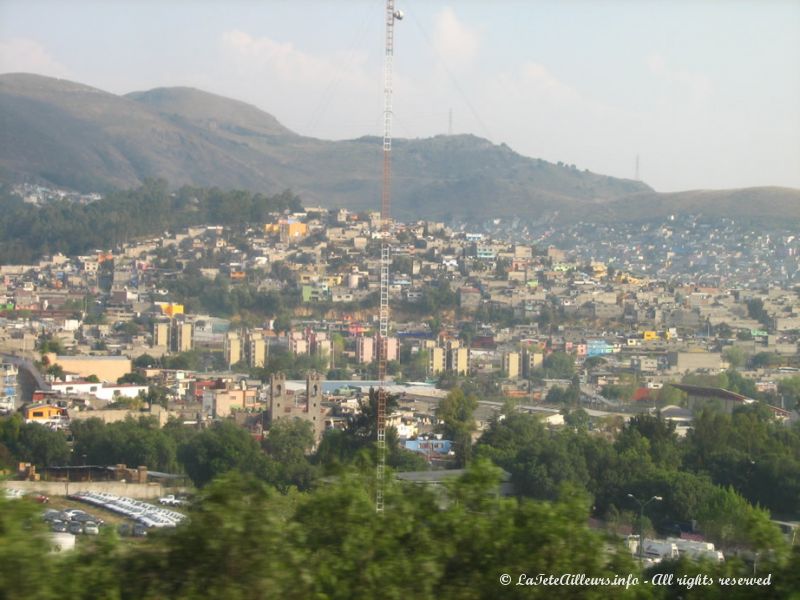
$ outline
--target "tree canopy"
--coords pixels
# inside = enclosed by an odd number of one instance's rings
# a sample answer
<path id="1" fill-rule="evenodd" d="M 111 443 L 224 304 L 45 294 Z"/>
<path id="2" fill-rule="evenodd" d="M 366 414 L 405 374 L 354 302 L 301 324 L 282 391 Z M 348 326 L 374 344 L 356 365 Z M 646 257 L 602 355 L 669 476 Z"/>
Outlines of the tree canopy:
<path id="1" fill-rule="evenodd" d="M 95 248 L 110 248 L 137 236 L 146 236 L 172 229 L 207 223 L 229 225 L 267 221 L 271 212 L 300 208 L 299 199 L 288 190 L 273 196 L 243 191 L 225 191 L 215 188 L 182 187 L 173 193 L 164 180 L 147 180 L 137 189 L 112 192 L 102 199 L 88 204 L 58 201 L 35 207 L 12 195 L 0 194 L 0 263 L 27 264 L 40 255 L 61 252 L 71 255 L 78 255 Z"/>

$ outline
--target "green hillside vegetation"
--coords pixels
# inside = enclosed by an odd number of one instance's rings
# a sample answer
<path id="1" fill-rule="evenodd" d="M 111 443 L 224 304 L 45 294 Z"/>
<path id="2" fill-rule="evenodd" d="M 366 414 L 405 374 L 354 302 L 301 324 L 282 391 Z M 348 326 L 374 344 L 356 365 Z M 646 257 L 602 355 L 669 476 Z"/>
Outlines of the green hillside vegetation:
<path id="1" fill-rule="evenodd" d="M 134 190 L 110 193 L 105 199 L 85 205 L 63 201 L 35 207 L 8 193 L 0 193 L 0 264 L 14 263 L 25 264 L 42 255 L 59 252 L 75 255 L 98 249 L 107 249 L 134 238 L 156 234 L 170 229 L 208 223 L 225 224 L 262 223 L 268 220 L 271 212 L 300 208 L 299 199 L 288 191 L 272 196 L 242 191 L 224 192 L 220 190 L 183 187 L 171 193 L 165 181 L 147 180 L 142 186 Z"/>

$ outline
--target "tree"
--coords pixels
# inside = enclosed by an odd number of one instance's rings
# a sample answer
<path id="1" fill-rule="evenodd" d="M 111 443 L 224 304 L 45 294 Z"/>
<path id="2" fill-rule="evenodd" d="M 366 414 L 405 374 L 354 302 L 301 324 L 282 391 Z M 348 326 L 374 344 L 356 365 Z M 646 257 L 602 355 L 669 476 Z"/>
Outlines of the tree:
<path id="1" fill-rule="evenodd" d="M 136 358 L 133 362 L 134 367 L 139 368 L 150 368 L 154 367 L 159 364 L 158 359 L 148 354 L 143 354 Z"/>
<path id="2" fill-rule="evenodd" d="M 63 367 L 59 364 L 54 364 L 47 367 L 46 374 L 51 376 L 56 380 L 64 380 L 66 375 Z"/>
<path id="3" fill-rule="evenodd" d="M 306 553 L 294 537 L 298 529 L 287 524 L 287 511 L 291 516 L 296 499 L 287 507 L 281 497 L 253 476 L 232 472 L 221 476 L 199 492 L 188 523 L 167 536 L 137 551 L 138 559 L 133 561 L 119 587 L 127 589 L 126 598 L 171 598 L 187 600 L 197 598 L 224 598 L 232 600 L 247 600 L 253 598 L 283 597 L 297 599 L 310 596 L 309 582 L 300 578 L 294 582 L 287 569 L 296 575 L 306 559 Z"/>
<path id="4" fill-rule="evenodd" d="M 136 322 L 132 321 L 126 321 L 119 324 L 115 328 L 116 332 L 130 337 L 140 334 L 140 326 Z"/>
<path id="5" fill-rule="evenodd" d="M 547 377 L 563 379 L 571 379 L 574 374 L 574 356 L 563 352 L 553 352 L 544 359 L 543 364 Z"/>
<path id="6" fill-rule="evenodd" d="M 784 544 L 777 526 L 771 523 L 769 513 L 765 510 L 752 507 L 743 497 L 730 488 L 716 488 L 699 509 L 698 518 L 707 537 L 714 541 L 724 549 L 736 546 L 748 546 L 756 550 L 781 549 Z"/>
<path id="7" fill-rule="evenodd" d="M 603 365 L 607 364 L 607 360 L 600 356 L 592 356 L 587 358 L 584 362 L 584 368 L 590 370 Z"/>
<path id="8" fill-rule="evenodd" d="M 145 399 L 149 406 L 157 405 L 168 409 L 169 395 L 170 392 L 168 388 L 158 385 L 150 385 L 146 394 Z"/>
<path id="9" fill-rule="evenodd" d="M 727 347 L 723 352 L 723 356 L 732 369 L 737 369 L 744 365 L 745 361 L 745 354 L 743 348 L 736 346 Z"/>
<path id="10" fill-rule="evenodd" d="M 70 453 L 65 434 L 61 431 L 55 431 L 37 423 L 24 423 L 20 414 L 15 414 L 8 418 L 0 421 L 0 442 L 17 461 L 30 462 L 39 467 L 54 465 L 63 465 L 68 462 Z"/>
<path id="11" fill-rule="evenodd" d="M 564 419 L 565 424 L 576 429 L 584 429 L 588 428 L 590 420 L 588 413 L 584 410 L 579 408 L 575 410 L 565 410 Z"/>
<path id="12" fill-rule="evenodd" d="M 783 379 L 778 383 L 778 391 L 785 403 L 786 408 L 790 408 L 800 406 L 800 376 L 794 376 L 789 378 Z"/>
<path id="13" fill-rule="evenodd" d="M 747 301 L 748 316 L 753 319 L 757 320 L 766 327 L 770 327 L 772 323 L 769 315 L 764 308 L 764 304 L 763 300 L 759 298 L 755 298 Z"/>
<path id="14" fill-rule="evenodd" d="M 454 442 L 455 446 L 457 463 L 462 466 L 468 463 L 471 456 L 472 440 L 472 433 L 477 428 L 473 415 L 478 403 L 477 398 L 473 395 L 465 395 L 461 388 L 454 388 L 441 402 L 436 411 L 436 415 L 439 422 L 438 428 L 446 437 Z"/>
<path id="15" fill-rule="evenodd" d="M 177 442 L 169 430 L 159 428 L 157 421 L 151 417 L 144 417 L 137 419 L 129 418 L 124 421 L 107 424 L 96 418 L 74 421 L 71 426 L 74 441 L 73 460 L 76 464 L 83 464 L 84 459 L 87 464 L 102 465 L 125 464 L 131 466 L 147 465 L 152 470 L 174 472 L 178 470 L 177 451 Z"/>
<path id="16" fill-rule="evenodd" d="M 249 222 L 266 222 L 271 211 L 299 207 L 299 201 L 290 191 L 272 196 L 247 192 L 183 187 L 173 195 L 164 180 L 145 181 L 139 189 L 108 192 L 103 199 L 87 204 L 67 200 L 50 202 L 38 207 L 27 204 L 20 199 L 10 202 L 4 199 L 4 209 L 0 215 L 0 228 L 4 233 L 0 248 L 0 261 L 27 262 L 44 253 L 63 252 L 70 255 L 78 255 L 95 248 L 110 248 L 125 240 L 197 224 L 211 223 L 240 225 Z M 77 187 L 93 187 L 85 182 Z"/>
<path id="17" fill-rule="evenodd" d="M 126 384 L 143 385 L 147 385 L 148 381 L 146 377 L 140 373 L 136 372 L 131 372 L 124 375 L 117 380 L 117 384 L 122 385 Z"/>
<path id="18" fill-rule="evenodd" d="M 768 352 L 761 352 L 751 356 L 750 363 L 753 369 L 754 368 L 774 367 L 782 364 L 783 360 L 779 354 Z"/>
<path id="19" fill-rule="evenodd" d="M 548 391 L 545 397 L 545 402 L 549 404 L 561 404 L 565 403 L 566 394 L 566 390 L 564 388 L 557 386 L 552 386 Z"/>
<path id="20" fill-rule="evenodd" d="M 509 269 L 511 265 L 508 259 L 502 258 L 497 258 L 495 266 L 495 277 L 498 279 L 507 279 Z"/>
<path id="21" fill-rule="evenodd" d="M 659 389 L 656 395 L 656 400 L 659 406 L 663 407 L 673 405 L 678 406 L 682 406 L 685 404 L 687 396 L 684 392 L 669 384 L 664 384 L 661 389 Z"/>
<path id="22" fill-rule="evenodd" d="M 725 373 L 727 380 L 727 389 L 734 392 L 753 398 L 758 398 L 762 395 L 758 391 L 753 380 L 745 377 L 735 370 L 730 370 Z"/>
<path id="23" fill-rule="evenodd" d="M 40 514 L 40 510 L 35 503 L 7 499 L 4 493 L 0 493 L 0 590 L 3 590 L 3 597 L 12 600 L 23 600 L 29 598 L 43 598 L 49 596 L 50 579 L 54 573 L 53 564 L 47 559 L 51 543 Z M 29 569 L 32 564 L 38 565 L 38 575 L 31 578 Z"/>
<path id="24" fill-rule="evenodd" d="M 309 489 L 316 477 L 315 468 L 308 462 L 307 455 L 311 450 L 315 442 L 313 429 L 310 421 L 296 419 L 281 419 L 273 422 L 266 437 L 262 443 L 263 448 L 273 462 L 272 470 L 275 479 L 271 482 L 284 491 L 292 484 L 301 490 Z"/>
<path id="25" fill-rule="evenodd" d="M 331 335 L 332 363 L 339 367 L 345 366 L 346 361 L 343 362 L 345 344 L 344 337 L 339 333 L 334 333 Z"/>
<path id="26" fill-rule="evenodd" d="M 451 600 L 498 597 L 498 589 L 511 598 L 608 598 L 609 588 L 603 585 L 559 586 L 516 586 L 518 575 L 584 574 L 588 580 L 629 573 L 643 579 L 629 554 L 618 541 L 604 537 L 587 526 L 592 499 L 568 480 L 557 487 L 554 501 L 506 498 L 498 494 L 501 471 L 482 458 L 470 465 L 464 475 L 435 492 L 430 486 L 403 485 L 389 478 L 386 488 L 386 513 L 374 511 L 373 470 L 362 473 L 349 470 L 311 492 L 279 494 L 254 477 L 235 472 L 226 473 L 200 490 L 190 508 L 190 518 L 168 534 L 148 535 L 131 553 L 116 543 L 113 530 L 61 557 L 48 554 L 50 545 L 35 504 L 0 499 L 0 588 L 8 599 L 69 597 L 77 600 L 147 598 L 248 600 L 266 598 L 326 598 L 364 600 L 379 597 Z M 788 555 L 774 525 L 730 491 L 721 489 L 705 500 L 706 524 L 714 540 L 729 546 L 744 540 L 760 552 L 757 575 L 774 574 L 770 596 L 790 598 L 797 588 L 800 552 Z M 657 569 L 691 576 L 700 572 L 739 577 L 753 575 L 755 567 L 734 559 L 719 564 L 663 561 Z M 702 596 L 754 597 L 752 586 L 739 594 L 735 585 L 699 588 Z M 652 597 L 654 588 L 614 586 L 613 598 Z M 657 597 L 686 596 L 686 587 L 662 587 Z M 500 588 L 502 574 L 511 574 L 510 586 Z M 30 565 L 36 565 L 38 577 L 30 577 Z M 693 491 L 679 482 L 687 496 Z"/>
<path id="27" fill-rule="evenodd" d="M 714 329 L 716 336 L 720 338 L 729 339 L 733 336 L 733 331 L 728 324 L 723 322 L 717 325 Z"/>
<path id="28" fill-rule="evenodd" d="M 628 437 L 634 433 L 646 439 L 649 443 L 649 453 L 655 465 L 675 469 L 680 465 L 681 457 L 675 432 L 675 422 L 665 420 L 660 411 L 655 415 L 641 414 L 631 417 L 627 424 L 623 429 L 617 442 L 621 449 L 628 445 Z"/>
<path id="29" fill-rule="evenodd" d="M 178 448 L 178 457 L 195 486 L 201 487 L 211 482 L 214 478 L 230 471 L 237 471 L 255 476 L 263 480 L 272 481 L 274 477 L 270 470 L 270 465 L 260 448 L 247 431 L 228 421 L 220 421 L 194 436 Z"/>
<path id="30" fill-rule="evenodd" d="M 40 344 L 40 350 L 42 354 L 48 354 L 50 353 L 58 355 L 63 355 L 65 351 L 61 341 L 57 338 L 53 336 L 42 337 Z"/>
<path id="31" fill-rule="evenodd" d="M 429 356 L 427 350 L 419 350 L 416 354 L 412 355 L 409 353 L 406 359 L 401 355 L 401 360 L 402 372 L 405 379 L 411 381 L 421 381 L 426 379 L 428 367 Z"/>

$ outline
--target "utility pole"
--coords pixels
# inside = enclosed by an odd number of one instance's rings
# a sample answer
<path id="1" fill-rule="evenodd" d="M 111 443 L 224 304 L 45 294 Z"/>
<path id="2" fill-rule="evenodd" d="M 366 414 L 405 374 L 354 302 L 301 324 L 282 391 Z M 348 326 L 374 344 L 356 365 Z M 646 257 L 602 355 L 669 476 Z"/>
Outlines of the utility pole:
<path id="1" fill-rule="evenodd" d="M 403 13 L 395 8 L 395 0 L 386 0 L 385 21 L 386 32 L 385 41 L 384 72 L 384 121 L 383 144 L 383 180 L 381 202 L 381 227 L 384 236 L 381 247 L 380 270 L 380 295 L 378 343 L 378 373 L 379 385 L 376 410 L 377 450 L 376 485 L 376 512 L 383 513 L 384 509 L 385 468 L 386 452 L 385 431 L 387 396 L 385 385 L 388 343 L 389 305 L 389 287 L 390 247 L 388 243 L 391 194 L 391 190 L 392 96 L 392 68 L 394 49 L 394 31 L 395 21 L 403 19 Z"/>

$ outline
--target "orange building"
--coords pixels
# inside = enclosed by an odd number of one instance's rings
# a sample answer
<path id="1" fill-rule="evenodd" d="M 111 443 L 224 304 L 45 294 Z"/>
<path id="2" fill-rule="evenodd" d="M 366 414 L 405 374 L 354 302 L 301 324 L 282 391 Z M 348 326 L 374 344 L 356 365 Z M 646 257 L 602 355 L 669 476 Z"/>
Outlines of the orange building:
<path id="1" fill-rule="evenodd" d="M 67 413 L 65 409 L 51 404 L 34 404 L 25 408 L 24 412 L 26 423 L 37 423 L 46 424 L 54 422 L 58 422 L 67 418 Z"/>
<path id="2" fill-rule="evenodd" d="M 282 219 L 276 223 L 269 223 L 264 226 L 265 233 L 270 234 L 278 234 L 282 242 L 286 243 L 300 239 L 308 234 L 308 224 L 293 219 Z"/>

